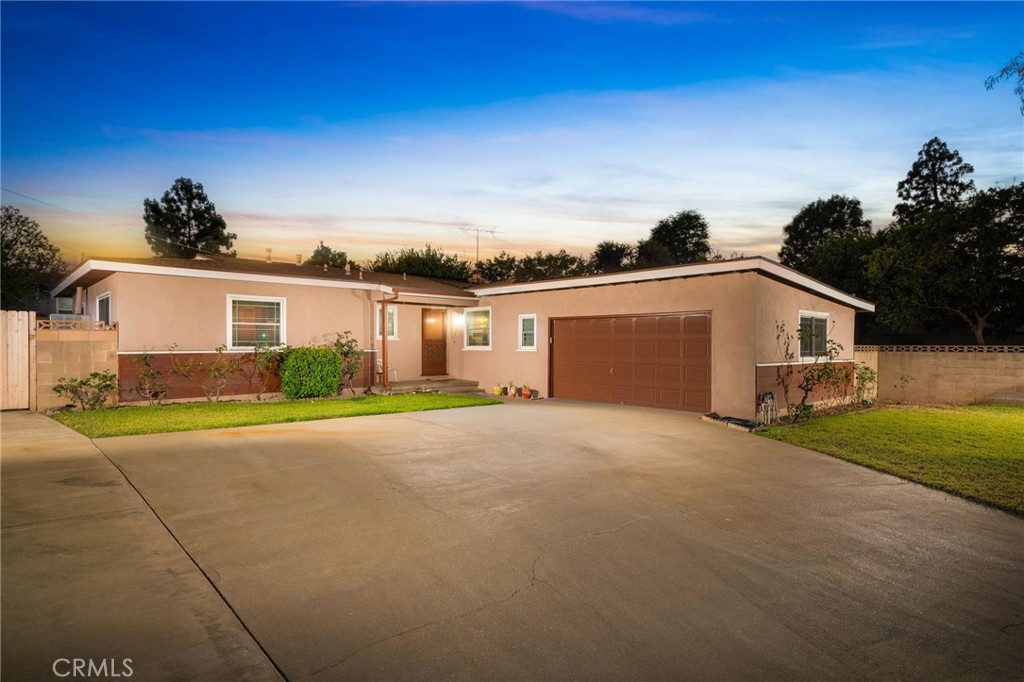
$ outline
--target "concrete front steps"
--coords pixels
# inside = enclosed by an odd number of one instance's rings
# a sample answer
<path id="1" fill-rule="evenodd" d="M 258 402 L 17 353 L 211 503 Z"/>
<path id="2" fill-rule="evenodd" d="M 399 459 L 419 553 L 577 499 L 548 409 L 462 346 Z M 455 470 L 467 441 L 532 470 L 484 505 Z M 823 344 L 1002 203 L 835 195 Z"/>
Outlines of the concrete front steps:
<path id="1" fill-rule="evenodd" d="M 378 385 L 373 387 L 375 393 L 405 394 L 410 393 L 438 393 L 483 395 L 484 391 L 480 389 L 479 382 L 467 380 L 446 378 L 444 379 L 422 379 L 390 382 L 390 391 L 384 391 L 382 387 Z"/>

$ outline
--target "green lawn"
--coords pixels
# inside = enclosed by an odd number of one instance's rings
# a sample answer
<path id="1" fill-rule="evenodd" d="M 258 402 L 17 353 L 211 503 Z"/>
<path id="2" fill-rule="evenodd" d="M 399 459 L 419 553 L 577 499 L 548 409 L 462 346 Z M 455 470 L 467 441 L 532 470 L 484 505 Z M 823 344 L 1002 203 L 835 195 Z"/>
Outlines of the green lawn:
<path id="1" fill-rule="evenodd" d="M 426 394 L 358 397 L 354 398 L 260 402 L 198 402 L 149 407 L 128 407 L 80 412 L 65 411 L 53 414 L 54 419 L 91 438 L 198 430 L 372 415 L 500 404 L 500 400 L 470 395 Z"/>
<path id="2" fill-rule="evenodd" d="M 766 429 L 761 435 L 811 449 L 1013 512 L 1024 515 L 1024 408 L 1004 405 L 925 408 L 886 407 L 866 412 L 818 418 L 797 427 Z"/>

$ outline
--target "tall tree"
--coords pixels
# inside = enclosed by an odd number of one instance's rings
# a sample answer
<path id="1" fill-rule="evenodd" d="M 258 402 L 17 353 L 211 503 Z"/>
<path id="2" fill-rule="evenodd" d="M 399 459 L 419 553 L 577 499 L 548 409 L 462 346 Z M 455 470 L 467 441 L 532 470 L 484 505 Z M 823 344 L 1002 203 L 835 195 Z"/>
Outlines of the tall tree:
<path id="1" fill-rule="evenodd" d="M 961 204 L 948 204 L 920 216 L 916 222 L 891 226 L 884 234 L 884 244 L 872 253 L 868 261 L 868 275 L 878 306 L 878 317 L 884 323 L 898 330 L 909 328 L 912 324 L 952 316 L 969 326 L 978 344 L 985 344 L 985 330 L 994 324 L 1011 327 L 1024 323 L 1024 244 L 1024 182 L 1004 188 L 994 188 L 975 194 Z"/>
<path id="2" fill-rule="evenodd" d="M 47 296 L 47 289 L 55 284 L 67 270 L 67 265 L 61 259 L 60 251 L 42 232 L 36 221 L 24 215 L 15 207 L 5 205 L 0 208 L 0 288 L 0 307 L 10 310 L 21 309 L 36 309 Z"/>
<path id="3" fill-rule="evenodd" d="M 217 212 L 215 206 L 208 198 L 201 183 L 194 183 L 191 179 L 182 177 L 177 179 L 159 201 L 152 199 L 144 199 L 145 238 L 156 256 L 193 259 L 199 252 L 235 256 L 234 251 L 229 251 L 238 235 L 227 232 L 225 220 Z"/>
<path id="4" fill-rule="evenodd" d="M 303 263 L 307 265 L 323 266 L 325 265 L 331 267 L 344 268 L 348 262 L 347 253 L 342 251 L 336 251 L 326 245 L 321 241 L 310 257 Z"/>
<path id="5" fill-rule="evenodd" d="M 1000 72 L 986 79 L 985 86 L 987 90 L 992 90 L 997 82 L 1007 79 L 1012 80 L 1016 80 L 1016 85 L 1014 91 L 1018 96 L 1021 102 L 1020 109 L 1021 114 L 1024 115 L 1024 51 L 1021 51 L 1010 60 L 1003 68 Z"/>
<path id="6" fill-rule="evenodd" d="M 477 266 L 481 276 L 485 282 L 497 282 L 510 280 L 514 278 L 518 264 L 518 259 L 514 256 L 508 253 L 503 250 L 500 254 L 483 261 L 478 261 Z"/>
<path id="7" fill-rule="evenodd" d="M 515 280 L 520 281 L 530 281 L 561 278 L 585 275 L 592 273 L 589 263 L 581 257 L 569 254 L 563 249 L 556 253 L 543 253 L 539 250 L 533 255 L 528 255 L 520 258 L 515 273 Z"/>
<path id="8" fill-rule="evenodd" d="M 602 241 L 596 245 L 595 249 L 590 258 L 590 265 L 592 270 L 599 273 L 612 273 L 629 269 L 633 264 L 636 252 L 635 247 L 625 243 L 612 241 Z"/>
<path id="9" fill-rule="evenodd" d="M 898 197 L 904 201 L 896 205 L 893 214 L 897 223 L 906 224 L 915 220 L 924 213 L 952 204 L 960 203 L 975 190 L 974 182 L 964 178 L 974 172 L 973 166 L 964 161 L 957 150 L 951 150 L 939 137 L 934 137 L 923 146 L 905 179 L 899 182 L 897 188 Z"/>
<path id="10" fill-rule="evenodd" d="M 859 199 L 842 195 L 833 195 L 827 199 L 819 199 L 804 206 L 783 229 L 784 239 L 779 254 L 780 263 L 808 274 L 808 269 L 814 249 L 830 239 L 849 236 L 871 236 L 871 222 L 865 218 Z"/>
<path id="11" fill-rule="evenodd" d="M 446 254 L 441 248 L 435 248 L 428 244 L 424 249 L 406 248 L 378 253 L 368 265 L 369 269 L 378 272 L 395 273 L 457 281 L 468 281 L 471 273 L 470 263 L 451 254 Z"/>
<path id="12" fill-rule="evenodd" d="M 838 289 L 865 299 L 871 299 L 869 282 L 867 276 L 868 259 L 880 244 L 883 234 L 876 235 L 860 232 L 853 232 L 831 237 L 814 247 L 809 258 L 801 271 L 810 276 Z"/>
<path id="13" fill-rule="evenodd" d="M 698 211 L 685 210 L 661 219 L 651 231 L 650 240 L 663 247 L 671 256 L 673 265 L 707 260 L 711 250 L 709 242 L 709 228 L 706 220 Z"/>
<path id="14" fill-rule="evenodd" d="M 635 268 L 645 268 L 662 267 L 672 265 L 676 263 L 673 255 L 665 245 L 651 238 L 638 241 L 636 248 L 636 255 L 633 264 Z"/>

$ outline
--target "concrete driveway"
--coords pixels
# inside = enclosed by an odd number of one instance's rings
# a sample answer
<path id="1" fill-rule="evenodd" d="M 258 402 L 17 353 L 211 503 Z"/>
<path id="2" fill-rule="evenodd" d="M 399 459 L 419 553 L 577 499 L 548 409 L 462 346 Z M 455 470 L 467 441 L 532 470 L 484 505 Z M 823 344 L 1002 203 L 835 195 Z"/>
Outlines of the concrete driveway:
<path id="1" fill-rule="evenodd" d="M 204 578 L 227 615 L 211 627 L 238 678 L 284 677 L 290 680 L 389 679 L 674 679 L 1020 679 L 1024 666 L 1024 520 L 811 452 L 667 411 L 588 404 L 526 401 L 482 408 L 94 441 L 123 473 L 194 565 L 181 573 L 183 582 Z M 132 657 L 138 679 L 203 679 L 204 675 L 171 665 L 148 648 Z M 80 625 L 84 632 L 116 627 L 117 614 Z M 174 621 L 165 632 L 168 657 L 180 645 Z M 5 659 L 11 647 L 11 613 L 4 611 Z M 132 656 L 107 647 L 104 656 Z"/>

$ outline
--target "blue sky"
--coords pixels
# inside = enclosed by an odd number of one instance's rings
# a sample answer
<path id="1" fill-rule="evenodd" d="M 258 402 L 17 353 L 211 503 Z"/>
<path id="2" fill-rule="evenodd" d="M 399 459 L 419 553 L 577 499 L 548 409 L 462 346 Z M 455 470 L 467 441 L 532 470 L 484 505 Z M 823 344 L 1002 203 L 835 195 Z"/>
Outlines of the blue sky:
<path id="1" fill-rule="evenodd" d="M 278 260 L 309 254 L 320 240 L 359 259 L 391 247 L 432 245 L 474 258 L 474 228 L 481 228 L 481 255 L 564 249 L 584 256 L 601 240 L 637 241 L 659 220 L 679 210 L 697 209 L 709 219 L 713 244 L 722 251 L 775 256 L 785 223 L 806 203 L 836 193 L 858 197 L 877 228 L 889 222 L 897 188 L 925 141 L 938 135 L 975 167 L 979 188 L 1024 178 L 1024 124 L 1011 82 L 986 92 L 983 83 L 1024 46 L 1024 3 L 737 3 L 125 3 L 4 2 L 0 6 L 0 175 L 3 201 L 34 217 L 68 257 L 149 254 L 143 238 L 142 201 L 160 196 L 180 175 L 201 182 L 234 233 L 240 256 L 262 257 L 269 246 Z"/>

